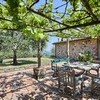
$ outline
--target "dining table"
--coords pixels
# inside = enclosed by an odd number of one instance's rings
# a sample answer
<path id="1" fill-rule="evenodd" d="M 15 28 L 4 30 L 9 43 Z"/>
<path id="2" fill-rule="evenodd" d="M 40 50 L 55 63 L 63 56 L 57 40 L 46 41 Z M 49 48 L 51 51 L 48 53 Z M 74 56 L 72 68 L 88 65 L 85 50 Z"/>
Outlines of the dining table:
<path id="1" fill-rule="evenodd" d="M 98 75 L 99 75 L 99 72 L 100 64 L 96 63 L 92 63 L 82 62 L 77 61 L 79 62 L 72 62 L 67 64 L 67 65 L 65 63 L 65 66 L 69 66 L 70 68 L 75 69 L 80 69 L 83 70 L 81 69 L 85 70 L 86 74 L 89 70 L 93 69 L 96 70 Z"/>

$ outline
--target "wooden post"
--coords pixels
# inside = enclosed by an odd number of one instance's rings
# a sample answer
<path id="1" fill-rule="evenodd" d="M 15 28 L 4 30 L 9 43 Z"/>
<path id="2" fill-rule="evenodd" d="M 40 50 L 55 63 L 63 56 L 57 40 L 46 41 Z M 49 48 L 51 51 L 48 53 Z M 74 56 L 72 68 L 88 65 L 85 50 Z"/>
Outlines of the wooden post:
<path id="1" fill-rule="evenodd" d="M 69 38 L 67 38 L 67 57 L 69 60 Z M 69 65 L 69 61 L 68 59 L 68 63 Z"/>
<path id="2" fill-rule="evenodd" d="M 68 47 L 68 59 L 69 57 L 69 39 L 67 39 Z"/>

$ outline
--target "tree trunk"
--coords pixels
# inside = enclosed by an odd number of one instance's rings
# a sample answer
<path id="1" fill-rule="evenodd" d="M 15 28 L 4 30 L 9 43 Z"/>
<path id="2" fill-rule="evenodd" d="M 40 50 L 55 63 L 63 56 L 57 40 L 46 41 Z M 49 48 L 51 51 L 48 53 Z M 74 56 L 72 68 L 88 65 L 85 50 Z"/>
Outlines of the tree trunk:
<path id="1" fill-rule="evenodd" d="M 41 42 L 42 41 L 38 40 L 38 55 L 37 53 L 38 57 L 38 68 L 42 67 L 41 66 Z"/>
<path id="2" fill-rule="evenodd" d="M 17 65 L 17 54 L 16 56 L 17 51 L 15 50 L 13 50 L 13 65 Z"/>
<path id="3" fill-rule="evenodd" d="M 33 68 L 33 76 L 37 81 L 39 76 L 39 74 L 38 76 L 39 72 L 39 68 L 41 67 L 41 40 L 38 40 L 37 43 L 37 58 L 38 64 L 38 68 Z"/>
<path id="4" fill-rule="evenodd" d="M 39 71 L 40 66 L 41 68 L 41 41 L 39 40 L 36 42 L 38 43 L 37 50 L 37 56 L 38 64 L 38 68 L 33 68 L 33 72 L 34 74 L 33 75 L 36 80 L 38 80 L 39 75 L 38 77 Z"/>

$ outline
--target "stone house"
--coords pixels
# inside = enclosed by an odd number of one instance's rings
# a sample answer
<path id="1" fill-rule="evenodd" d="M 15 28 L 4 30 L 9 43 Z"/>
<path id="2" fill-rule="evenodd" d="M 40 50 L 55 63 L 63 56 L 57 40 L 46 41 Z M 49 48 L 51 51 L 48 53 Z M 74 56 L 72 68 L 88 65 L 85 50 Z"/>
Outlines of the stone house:
<path id="1" fill-rule="evenodd" d="M 93 55 L 94 59 L 100 59 L 100 38 L 92 38 L 88 37 L 86 38 L 76 38 L 78 39 L 69 40 L 69 57 L 76 59 L 78 59 L 79 53 L 84 53 L 86 51 L 92 52 L 90 53 Z M 62 58 L 67 56 L 68 49 L 68 45 L 67 41 L 62 41 L 53 43 L 55 46 L 55 56 L 58 58 Z"/>

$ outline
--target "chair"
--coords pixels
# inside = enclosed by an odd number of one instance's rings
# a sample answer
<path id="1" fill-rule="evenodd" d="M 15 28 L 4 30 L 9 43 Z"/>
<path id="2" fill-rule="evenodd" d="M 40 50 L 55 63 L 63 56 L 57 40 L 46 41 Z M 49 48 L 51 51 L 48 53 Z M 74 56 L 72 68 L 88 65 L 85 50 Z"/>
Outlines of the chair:
<path id="1" fill-rule="evenodd" d="M 80 74 L 79 76 L 75 76 L 75 70 L 71 69 L 65 70 L 59 69 L 58 74 L 59 72 L 58 77 L 58 88 L 64 92 L 64 93 L 68 93 L 72 94 L 72 95 L 75 100 L 76 92 L 77 94 L 80 90 L 81 92 L 82 86 L 82 80 L 80 80 Z"/>
<path id="2" fill-rule="evenodd" d="M 38 68 L 34 68 L 33 71 L 33 77 L 37 80 L 45 77 L 46 71 L 45 67 L 44 69 Z"/>
<path id="3" fill-rule="evenodd" d="M 99 76 L 97 70 L 92 69 L 89 71 L 89 75 L 91 78 L 91 91 L 93 94 L 97 94 L 98 98 L 100 98 L 100 74 Z"/>
<path id="4" fill-rule="evenodd" d="M 76 78 L 75 74 L 75 70 L 71 69 L 73 70 L 68 70 L 67 73 L 68 77 L 66 82 L 68 83 L 66 83 L 69 90 L 70 88 L 71 92 L 71 93 L 74 99 L 75 99 L 76 94 L 80 91 L 81 91 L 81 85 L 82 87 L 81 82 L 78 77 L 78 75 Z"/>
<path id="5" fill-rule="evenodd" d="M 64 93 L 64 89 L 66 85 L 67 76 L 66 75 L 66 70 L 62 69 L 59 68 L 58 71 L 58 89 L 63 91 Z"/>
<path id="6" fill-rule="evenodd" d="M 39 68 L 38 77 L 38 79 L 41 79 L 46 77 L 46 69 L 44 68 Z"/>

